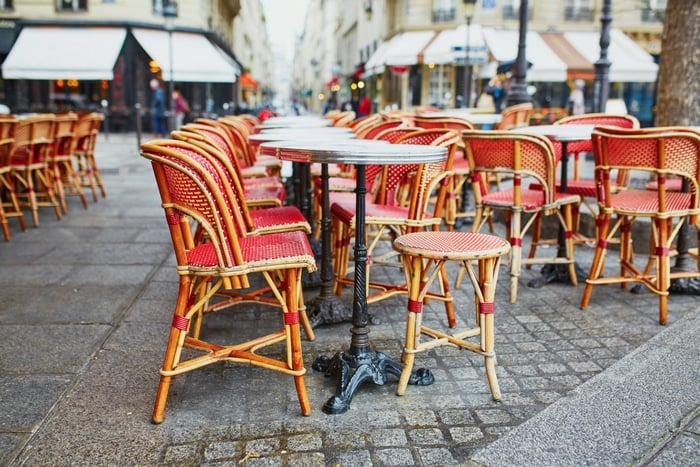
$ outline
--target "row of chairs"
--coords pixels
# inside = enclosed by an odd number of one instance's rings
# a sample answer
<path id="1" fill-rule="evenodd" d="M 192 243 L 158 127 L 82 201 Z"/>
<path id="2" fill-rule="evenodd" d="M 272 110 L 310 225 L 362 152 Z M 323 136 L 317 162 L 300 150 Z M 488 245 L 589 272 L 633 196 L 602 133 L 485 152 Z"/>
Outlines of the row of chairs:
<path id="1" fill-rule="evenodd" d="M 631 159 L 605 172 L 600 166 L 602 148 L 595 149 L 596 137 L 589 141 L 569 143 L 568 151 L 574 158 L 573 178 L 568 182 L 567 194 L 561 193 L 557 166 L 562 157 L 562 145 L 545 138 L 517 133 L 517 128 L 526 118 L 519 118 L 520 124 L 509 122 L 510 131 L 498 130 L 478 131 L 468 122 L 458 118 L 423 118 L 419 115 L 402 114 L 401 118 L 367 117 L 352 128 L 360 135 L 378 136 L 394 127 L 409 130 L 424 126 L 460 129 L 462 136 L 452 166 L 450 201 L 458 197 L 460 180 L 471 182 L 475 205 L 473 231 L 480 231 L 488 220 L 492 224 L 492 213 L 497 210 L 505 212 L 506 229 L 512 246 L 510 266 L 511 273 L 510 302 L 516 302 L 520 268 L 538 264 L 565 264 L 572 284 L 577 284 L 574 249 L 576 243 L 584 242 L 597 248 L 594 264 L 588 278 L 582 308 L 587 307 L 593 284 L 638 281 L 660 296 L 659 322 L 665 324 L 669 277 L 693 276 L 688 271 L 671 276 L 667 259 L 673 252 L 673 244 L 685 217 L 690 216 L 690 224 L 696 224 L 693 212 L 694 196 L 680 194 L 681 180 L 687 175 L 660 163 L 672 150 L 663 148 L 664 144 L 680 144 L 688 154 L 684 157 L 691 168 L 695 167 L 695 152 L 685 143 L 668 143 L 674 138 L 650 136 L 650 132 L 667 134 L 670 129 L 640 129 L 638 120 L 631 115 L 588 114 L 562 118 L 556 125 L 592 124 L 601 126 L 610 131 L 618 131 L 631 141 L 625 151 L 647 159 Z M 663 229 L 652 221 L 652 241 L 650 258 L 645 267 L 634 267 L 629 224 L 639 217 L 655 218 L 657 211 L 659 216 L 677 220 Z M 553 216 L 565 235 L 565 249 L 561 257 L 545 258 L 537 254 L 538 245 L 557 242 L 556 238 L 542 239 L 542 221 L 547 216 Z M 611 225 L 611 207 L 604 207 L 607 200 L 600 198 L 607 188 L 612 196 L 620 194 L 618 199 L 634 196 L 640 200 L 637 214 L 618 217 Z M 608 243 L 621 243 L 621 275 L 614 278 L 602 278 L 602 265 Z M 351 281 L 346 275 L 349 271 L 346 238 L 335 245 L 340 256 L 336 260 L 337 292 L 342 291 L 342 284 Z M 596 238 L 591 239 L 579 232 L 580 207 L 583 203 L 596 220 Z M 579 168 L 579 154 L 594 152 L 596 165 L 596 179 L 582 180 Z M 630 188 L 630 175 L 634 170 L 653 180 L 640 192 Z M 454 224 L 456 203 L 452 202 L 451 210 L 435 213 L 435 217 L 442 217 L 449 231 Z M 684 200 L 680 211 L 669 214 L 671 200 L 677 203 L 679 198 Z M 663 184 L 663 201 L 648 201 L 651 206 L 644 206 L 641 201 L 660 196 L 659 184 Z M 532 236 L 528 255 L 522 253 L 523 241 L 528 234 Z M 341 204 L 348 205 L 349 197 L 337 196 L 341 202 L 333 209 L 339 214 Z M 510 177 L 512 183 L 504 189 L 496 182 Z M 615 140 L 614 153 L 621 152 L 622 142 Z M 529 106 L 525 105 L 516 111 L 526 114 Z M 376 297 L 383 298 L 386 291 L 397 288 L 386 288 Z M 646 155 L 636 145 L 643 146 L 647 140 Z M 340 186 L 351 187 L 352 183 L 339 182 Z M 407 118 L 411 119 L 413 126 L 407 124 Z M 600 231 L 601 226 L 607 227 L 605 232 Z M 458 161 L 465 161 L 458 169 Z M 694 193 L 692 182 L 689 193 Z"/>
<path id="2" fill-rule="evenodd" d="M 244 135 L 253 131 L 256 122 L 236 117 L 224 117 L 217 120 L 200 119 L 172 133 L 169 139 L 149 141 L 141 145 L 141 155 L 151 161 L 166 217 L 178 266 L 180 285 L 153 413 L 153 422 L 160 423 L 163 419 L 172 377 L 221 361 L 245 363 L 293 376 L 302 414 L 308 415 L 311 410 L 304 380 L 305 369 L 301 350 L 301 327 L 307 339 L 314 340 L 314 333 L 307 316 L 301 287 L 302 271 L 315 271 L 315 259 L 307 236 L 311 231 L 310 225 L 296 207 L 284 205 L 285 195 L 274 160 L 255 161 L 251 157 Z M 265 331 L 254 337 L 237 335 L 234 343 L 227 345 L 209 342 L 200 334 L 204 315 L 244 303 L 256 303 L 275 306 L 281 310 L 281 329 Z M 283 350 L 277 355 L 272 349 L 275 344 L 282 344 Z M 183 349 L 192 349 L 195 354 L 185 353 Z"/>
<path id="3" fill-rule="evenodd" d="M 100 112 L 81 115 L 68 113 L 64 114 L 41 114 L 25 116 L 9 116 L 0 118 L 0 186 L 2 201 L 0 208 L 0 220 L 6 240 L 10 240 L 8 218 L 17 218 L 22 231 L 27 230 L 22 207 L 30 208 L 34 226 L 39 226 L 39 207 L 51 207 L 59 221 L 68 210 L 66 196 L 78 196 L 84 207 L 88 207 L 85 189 L 91 190 L 94 202 L 98 201 L 98 191 L 102 198 L 106 196 L 95 158 L 95 146 L 103 116 Z"/>

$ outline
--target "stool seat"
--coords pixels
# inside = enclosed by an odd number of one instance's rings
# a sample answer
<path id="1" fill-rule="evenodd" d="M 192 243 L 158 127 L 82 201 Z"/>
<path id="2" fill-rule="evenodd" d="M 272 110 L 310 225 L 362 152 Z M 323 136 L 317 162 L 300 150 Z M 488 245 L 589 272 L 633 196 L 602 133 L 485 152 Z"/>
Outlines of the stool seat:
<path id="1" fill-rule="evenodd" d="M 440 231 L 427 231 L 406 234 L 394 240 L 394 248 L 402 254 L 415 255 L 431 259 L 458 260 L 473 260 L 488 256 L 498 256 L 508 253 L 511 244 L 503 238 L 487 234 L 456 231 L 452 232 Z"/>
<path id="2" fill-rule="evenodd" d="M 494 349 L 494 299 L 500 259 L 510 251 L 510 243 L 504 239 L 495 235 L 456 231 L 428 231 L 404 234 L 394 241 L 393 246 L 401 255 L 408 280 L 409 297 L 406 330 L 406 341 L 402 357 L 403 366 L 397 390 L 397 395 L 403 395 L 409 383 L 416 380 L 411 378 L 415 359 L 415 354 L 438 346 L 449 345 L 468 350 L 483 356 L 486 374 L 493 400 L 501 400 L 501 395 L 495 371 L 496 359 Z M 438 276 L 445 278 L 439 283 L 446 297 L 451 300 L 445 274 L 445 261 L 458 261 L 467 272 L 474 288 L 475 326 L 450 334 L 422 325 L 423 306 L 429 289 Z M 448 327 L 456 327 L 455 314 L 448 311 Z M 422 374 L 424 380 L 432 380 L 432 376 L 427 369 Z M 421 335 L 430 336 L 432 340 L 420 343 Z M 477 342 L 469 342 L 470 338 L 479 338 Z M 478 265 L 475 271 L 474 262 Z"/>

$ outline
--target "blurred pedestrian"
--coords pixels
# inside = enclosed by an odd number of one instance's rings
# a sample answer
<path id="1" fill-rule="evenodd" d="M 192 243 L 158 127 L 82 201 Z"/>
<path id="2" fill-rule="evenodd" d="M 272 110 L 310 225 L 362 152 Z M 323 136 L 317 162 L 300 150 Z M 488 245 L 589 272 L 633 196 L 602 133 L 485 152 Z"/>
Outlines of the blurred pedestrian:
<path id="1" fill-rule="evenodd" d="M 574 82 L 574 89 L 569 98 L 569 115 L 580 115 L 585 113 L 585 106 L 584 93 L 585 81 L 581 79 L 576 79 Z"/>
<path id="2" fill-rule="evenodd" d="M 175 116 L 175 129 L 179 129 L 183 124 L 187 115 L 190 110 L 189 105 L 187 101 L 182 94 L 180 90 L 177 87 L 173 92 L 172 97 L 173 101 L 173 105 Z"/>
<path id="3" fill-rule="evenodd" d="M 152 134 L 154 138 L 166 137 L 168 131 L 166 117 L 166 108 L 165 95 L 160 85 L 159 79 L 151 79 L 150 86 L 152 91 L 151 114 Z"/>
<path id="4" fill-rule="evenodd" d="M 369 115 L 371 112 L 371 103 L 368 97 L 365 95 L 360 101 L 358 105 L 357 112 L 357 117 L 363 117 Z"/>
<path id="5" fill-rule="evenodd" d="M 489 82 L 486 88 L 486 93 L 490 95 L 493 99 L 494 107 L 496 113 L 500 113 L 502 109 L 502 105 L 505 97 L 505 90 L 500 76 L 496 75 Z"/>

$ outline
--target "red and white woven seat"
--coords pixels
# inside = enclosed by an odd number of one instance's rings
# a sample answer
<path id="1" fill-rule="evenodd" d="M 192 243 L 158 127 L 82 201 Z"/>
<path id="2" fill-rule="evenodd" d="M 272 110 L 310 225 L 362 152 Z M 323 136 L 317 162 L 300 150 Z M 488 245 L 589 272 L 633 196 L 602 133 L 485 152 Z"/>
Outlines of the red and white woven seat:
<path id="1" fill-rule="evenodd" d="M 306 234 L 300 230 L 262 235 L 246 235 L 241 213 L 236 211 L 237 201 L 231 198 L 228 182 L 221 178 L 222 173 L 214 158 L 203 149 L 183 141 L 167 140 L 154 140 L 141 145 L 141 154 L 152 163 L 174 249 L 179 280 L 179 288 L 152 418 L 155 423 L 162 423 L 171 380 L 176 376 L 217 362 L 244 363 L 293 376 L 302 414 L 309 415 L 311 410 L 304 381 L 305 371 L 301 346 L 300 323 L 309 339 L 315 336 L 305 312 L 301 290 L 301 273 L 303 269 L 315 270 L 315 259 Z M 281 311 L 280 331 L 260 336 L 238 335 L 234 320 L 231 327 L 232 340 L 240 340 L 230 345 L 206 341 L 202 327 L 203 312 L 217 311 L 208 305 L 213 296 L 225 290 L 250 290 L 250 276 L 259 273 L 267 286 L 269 299 L 257 302 L 276 305 Z M 206 241 L 199 244 L 193 242 L 192 221 L 206 234 Z M 262 350 L 274 344 L 282 344 L 284 348 L 280 358 Z M 184 405 L 186 398 L 178 402 Z"/>
<path id="2" fill-rule="evenodd" d="M 429 232 L 411 233 L 398 237 L 392 245 L 402 256 L 404 266 L 410 279 L 405 345 L 402 359 L 403 367 L 396 394 L 404 395 L 413 368 L 416 354 L 441 345 L 451 345 L 477 353 L 484 357 L 486 373 L 493 400 L 501 400 L 501 395 L 495 369 L 496 361 L 494 342 L 495 293 L 500 261 L 510 250 L 510 244 L 504 239 L 493 235 L 463 232 Z M 425 300 L 434 281 L 445 270 L 446 261 L 458 261 L 467 272 L 474 289 L 475 319 L 473 327 L 449 334 L 423 325 L 422 317 L 426 307 Z M 454 312 L 447 317 L 450 328 L 458 326 Z M 422 334 L 429 336 L 430 340 L 424 343 L 419 342 Z M 469 342 L 476 337 L 478 342 Z M 476 271 L 473 265 L 476 260 Z"/>

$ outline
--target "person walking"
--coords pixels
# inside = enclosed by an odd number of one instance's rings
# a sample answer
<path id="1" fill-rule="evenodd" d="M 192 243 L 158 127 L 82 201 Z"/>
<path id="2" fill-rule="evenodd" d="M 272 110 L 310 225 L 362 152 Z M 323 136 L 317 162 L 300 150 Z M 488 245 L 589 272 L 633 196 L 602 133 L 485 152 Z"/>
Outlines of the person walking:
<path id="1" fill-rule="evenodd" d="M 166 117 L 166 108 L 165 95 L 160 85 L 159 80 L 154 78 L 150 81 L 150 86 L 152 90 L 151 113 L 152 134 L 153 138 L 166 137 L 168 132 Z"/>
<path id="2" fill-rule="evenodd" d="M 175 129 L 179 129 L 183 125 L 186 115 L 190 110 L 187 100 L 185 99 L 180 90 L 176 88 L 173 92 L 172 98 L 175 115 Z"/>

